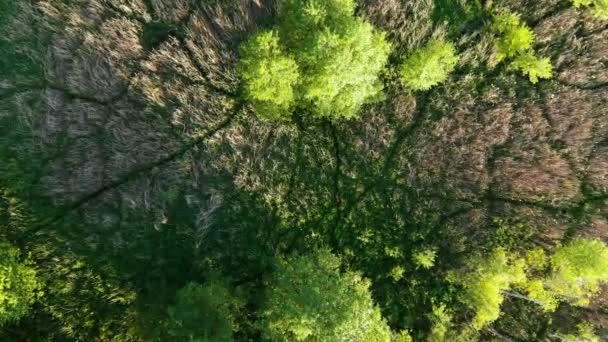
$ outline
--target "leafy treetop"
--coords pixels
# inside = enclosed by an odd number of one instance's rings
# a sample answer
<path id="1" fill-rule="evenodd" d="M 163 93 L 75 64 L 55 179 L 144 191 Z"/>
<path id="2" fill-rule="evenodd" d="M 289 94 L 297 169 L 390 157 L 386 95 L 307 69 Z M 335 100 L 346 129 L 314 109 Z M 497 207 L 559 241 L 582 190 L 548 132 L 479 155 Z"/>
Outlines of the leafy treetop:
<path id="1" fill-rule="evenodd" d="M 449 75 L 454 69 L 459 59 L 452 43 L 447 42 L 437 39 L 433 39 L 425 46 L 416 50 L 405 58 L 401 66 L 401 72 L 403 81 L 405 85 L 414 90 L 427 90 L 436 85 L 446 80 Z"/>
<path id="2" fill-rule="evenodd" d="M 594 239 L 582 239 L 578 238 L 563 246 L 558 247 L 551 259 L 551 273 L 545 281 L 546 287 L 558 297 L 566 299 L 578 305 L 587 305 L 591 297 L 598 293 L 600 282 L 608 282 L 608 246 L 600 240 Z"/>
<path id="3" fill-rule="evenodd" d="M 181 341 L 198 341 L 203 342 L 210 341 L 233 341 L 233 334 L 238 328 L 237 312 L 245 305 L 240 298 L 232 294 L 225 280 L 217 276 L 213 276 L 202 285 L 197 283 L 190 283 L 177 292 L 176 303 L 168 309 L 169 317 L 168 332 L 174 338 Z"/>
<path id="4" fill-rule="evenodd" d="M 591 12 L 597 17 L 601 19 L 608 19 L 608 0 L 573 0 L 573 3 L 576 8 L 583 6 L 588 6 L 591 8 Z"/>
<path id="5" fill-rule="evenodd" d="M 32 304 L 42 295 L 41 284 L 36 275 L 36 271 L 28 260 L 24 261 L 20 261 L 20 253 L 18 249 L 6 243 L 0 243 L 0 326 L 17 321 L 28 313 Z"/>
<path id="6" fill-rule="evenodd" d="M 504 299 L 503 291 L 507 290 L 515 283 L 522 283 L 527 279 L 524 271 L 525 263 L 524 259 L 518 259 L 511 255 L 501 248 L 496 248 L 489 257 L 485 258 L 477 257 L 469 261 L 465 272 L 460 272 L 451 275 L 450 280 L 454 281 L 462 285 L 464 289 L 463 302 L 475 311 L 475 315 L 473 319 L 473 325 L 476 329 L 480 329 L 489 323 L 497 319 L 500 313 L 500 307 Z"/>
<path id="7" fill-rule="evenodd" d="M 355 5 L 354 0 L 285 0 L 280 3 L 279 23 L 276 29 L 278 33 L 262 33 L 254 36 L 246 42 L 242 51 L 240 68 L 245 86 L 246 97 L 251 100 L 257 112 L 263 117 L 287 117 L 292 104 L 318 117 L 341 118 L 353 118 L 364 104 L 376 101 L 380 98 L 382 89 L 379 74 L 386 63 L 390 47 L 386 41 L 383 33 L 378 32 L 368 23 L 352 15 Z"/>
<path id="8" fill-rule="evenodd" d="M 287 117 L 295 100 L 294 89 L 299 77 L 298 67 L 294 59 L 286 54 L 281 48 L 278 35 L 275 31 L 266 31 L 255 35 L 241 46 L 241 55 L 240 72 L 244 82 L 246 98 L 251 102 L 256 111 L 261 117 L 278 119 Z"/>
<path id="9" fill-rule="evenodd" d="M 537 83 L 539 78 L 551 78 L 553 69 L 549 58 L 537 58 L 532 48 L 535 39 L 534 34 L 526 24 L 521 22 L 521 17 L 519 13 L 515 13 L 504 11 L 495 16 L 491 26 L 491 30 L 498 35 L 495 44 L 497 52 L 497 60 L 500 62 L 506 59 L 512 59 L 510 66 L 511 69 L 520 70 L 527 75 L 533 84 Z"/>
<path id="10" fill-rule="evenodd" d="M 296 256 L 280 261 L 268 282 L 266 289 L 266 301 L 263 309 L 261 326 L 263 335 L 270 340 L 283 341 L 390 341 L 389 329 L 382 317 L 378 308 L 374 305 L 369 290 L 369 283 L 358 274 L 351 272 L 340 272 L 340 260 L 327 250 L 322 250 L 312 255 Z M 408 334 L 403 333 L 403 338 Z"/>

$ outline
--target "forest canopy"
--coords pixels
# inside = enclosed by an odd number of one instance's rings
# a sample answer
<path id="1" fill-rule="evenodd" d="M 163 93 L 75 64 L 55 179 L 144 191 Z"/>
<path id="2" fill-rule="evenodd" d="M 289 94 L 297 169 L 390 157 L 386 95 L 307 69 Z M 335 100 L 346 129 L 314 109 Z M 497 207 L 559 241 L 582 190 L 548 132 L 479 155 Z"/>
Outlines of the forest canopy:
<path id="1" fill-rule="evenodd" d="M 0 341 L 362 341 L 402 342 L 425 341 L 605 341 L 608 337 L 608 3 L 604 0 L 479 1 L 475 0 L 128 0 L 17 0 L 0 2 Z"/>

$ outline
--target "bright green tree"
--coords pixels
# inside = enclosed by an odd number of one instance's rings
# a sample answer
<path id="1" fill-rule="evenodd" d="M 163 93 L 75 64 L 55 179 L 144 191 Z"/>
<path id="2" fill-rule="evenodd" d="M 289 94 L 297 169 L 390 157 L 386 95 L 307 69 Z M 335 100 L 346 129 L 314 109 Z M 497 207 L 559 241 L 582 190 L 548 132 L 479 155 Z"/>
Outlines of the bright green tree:
<path id="1" fill-rule="evenodd" d="M 455 67 L 459 59 L 452 43 L 447 42 L 437 39 L 433 39 L 425 46 L 414 51 L 406 57 L 401 65 L 401 74 L 404 84 L 408 87 L 414 90 L 427 90 L 436 85 L 446 80 Z"/>
<path id="2" fill-rule="evenodd" d="M 268 282 L 265 295 L 266 299 L 262 312 L 261 328 L 265 338 L 274 341 L 390 341 L 389 330 L 378 309 L 373 303 L 369 290 L 369 283 L 354 272 L 340 272 L 340 260 L 327 250 L 322 250 L 312 255 L 296 256 L 279 261 L 276 268 Z"/>
<path id="3" fill-rule="evenodd" d="M 291 108 L 295 101 L 294 88 L 299 80 L 298 68 L 295 60 L 283 51 L 280 45 L 278 34 L 274 31 L 266 31 L 255 35 L 241 46 L 240 74 L 244 81 L 244 88 L 245 96 L 252 104 L 259 117 L 279 119 L 288 117 Z"/>
<path id="4" fill-rule="evenodd" d="M 558 247 L 550 259 L 551 273 L 543 282 L 547 291 L 549 291 L 556 297 L 570 302 L 576 305 L 587 305 L 592 297 L 598 293 L 601 283 L 608 282 L 608 247 L 602 241 L 595 239 L 586 239 L 578 238 L 563 246 Z"/>
<path id="5" fill-rule="evenodd" d="M 582 6 L 586 6 L 590 7 L 592 13 L 597 17 L 601 19 L 608 19 L 608 0 L 573 0 L 573 3 L 576 8 L 578 8 Z"/>
<path id="6" fill-rule="evenodd" d="M 378 75 L 386 63 L 390 47 L 386 41 L 383 33 L 378 32 L 368 23 L 353 16 L 355 5 L 354 0 L 284 0 L 280 2 L 278 34 L 270 33 L 258 34 L 245 43 L 245 47 L 242 53 L 241 70 L 248 99 L 253 101 L 258 113 L 264 117 L 283 117 L 292 104 L 318 117 L 341 118 L 353 118 L 364 104 L 371 103 L 380 99 L 383 88 Z M 279 72 L 266 76 L 268 67 L 259 68 L 260 64 L 282 65 L 287 72 L 287 79 L 278 82 L 283 75 Z M 271 111 L 255 103 L 261 100 L 271 107 Z M 258 77 L 263 77 L 263 81 L 256 81 Z M 268 58 L 268 62 L 258 61 Z M 267 115 L 269 111 L 276 115 Z M 298 79 L 295 69 L 299 71 Z M 271 62 L 278 59 L 282 61 Z"/>
<path id="7" fill-rule="evenodd" d="M 552 72 L 553 68 L 549 58 L 538 58 L 535 54 L 532 48 L 535 40 L 534 34 L 528 26 L 521 21 L 520 14 L 504 11 L 494 17 L 494 21 L 490 29 L 498 36 L 495 41 L 498 62 L 511 58 L 510 68 L 521 71 L 528 76 L 533 85 L 537 83 L 539 78 L 543 78 L 547 79 L 552 77 Z"/>
<path id="8" fill-rule="evenodd" d="M 213 276 L 203 284 L 190 283 L 177 292 L 176 303 L 168 309 L 169 319 L 168 333 L 177 341 L 205 342 L 218 341 L 233 341 L 233 334 L 238 328 L 238 313 L 244 305 L 241 299 L 232 294 L 226 281 L 217 276 Z"/>
<path id="9" fill-rule="evenodd" d="M 468 306 L 475 311 L 475 315 L 473 319 L 473 326 L 477 329 L 481 329 L 487 324 L 497 319 L 500 313 L 500 307 L 504 299 L 504 295 L 503 291 L 509 290 L 513 284 L 524 283 L 526 278 L 525 272 L 525 261 L 514 257 L 501 248 L 497 248 L 488 257 L 477 257 L 470 260 L 464 269 L 450 276 L 449 280 L 454 281 L 462 286 L 464 290 L 462 301 Z"/>
<path id="10" fill-rule="evenodd" d="M 553 66 L 552 65 L 549 58 L 540 58 L 536 57 L 532 51 L 526 51 L 516 57 L 513 61 L 510 66 L 514 69 L 521 70 L 524 74 L 528 75 L 530 80 L 532 84 L 536 84 L 539 78 L 548 79 L 552 77 Z"/>
<path id="11" fill-rule="evenodd" d="M 36 271 L 29 260 L 22 261 L 19 250 L 7 243 L 0 243 L 0 326 L 5 324 L 14 322 L 25 316 L 29 311 L 31 306 L 43 293 L 41 289 L 42 286 L 37 277 Z"/>
<path id="12" fill-rule="evenodd" d="M 494 21 L 491 27 L 492 30 L 499 35 L 498 39 L 495 42 L 497 50 L 497 57 L 498 61 L 514 57 L 519 54 L 525 52 L 531 48 L 535 40 L 534 35 L 530 28 L 524 23 L 521 22 L 520 13 L 502 12 L 494 17 Z"/>

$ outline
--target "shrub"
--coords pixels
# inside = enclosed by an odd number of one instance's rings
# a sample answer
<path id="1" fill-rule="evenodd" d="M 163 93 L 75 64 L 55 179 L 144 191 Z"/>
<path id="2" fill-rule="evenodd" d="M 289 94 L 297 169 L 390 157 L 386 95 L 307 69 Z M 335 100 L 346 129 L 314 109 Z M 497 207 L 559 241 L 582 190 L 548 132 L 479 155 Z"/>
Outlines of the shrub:
<path id="1" fill-rule="evenodd" d="M 436 85 L 446 80 L 448 76 L 454 69 L 459 59 L 456 54 L 453 44 L 439 40 L 433 39 L 424 47 L 416 50 L 405 58 L 401 66 L 401 72 L 403 81 L 405 85 L 414 90 L 427 90 Z"/>

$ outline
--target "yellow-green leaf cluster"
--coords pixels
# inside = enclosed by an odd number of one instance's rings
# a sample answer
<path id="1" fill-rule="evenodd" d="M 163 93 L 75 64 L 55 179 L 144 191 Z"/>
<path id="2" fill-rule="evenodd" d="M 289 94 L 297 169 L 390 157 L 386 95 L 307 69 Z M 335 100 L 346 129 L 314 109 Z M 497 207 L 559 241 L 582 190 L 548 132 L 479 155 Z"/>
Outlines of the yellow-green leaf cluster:
<path id="1" fill-rule="evenodd" d="M 432 248 L 425 249 L 415 252 L 412 256 L 413 261 L 417 268 L 421 267 L 428 269 L 434 266 L 435 261 L 436 257 L 436 250 Z"/>
<path id="2" fill-rule="evenodd" d="M 533 84 L 537 83 L 539 78 L 548 79 L 552 77 L 552 66 L 549 58 L 540 58 L 536 56 L 532 48 L 535 40 L 534 34 L 530 28 L 524 23 L 521 20 L 520 14 L 504 11 L 495 16 L 491 29 L 498 36 L 495 41 L 497 56 L 497 60 L 500 62 L 506 59 L 511 59 L 510 68 L 522 71 L 527 76 Z"/>
<path id="3" fill-rule="evenodd" d="M 480 257 L 472 259 L 469 263 L 466 271 L 457 274 L 451 279 L 462 285 L 464 292 L 462 299 L 464 303 L 474 310 L 473 326 L 477 329 L 481 329 L 487 324 L 495 320 L 499 317 L 501 304 L 504 300 L 504 294 L 501 292 L 507 290 L 514 284 L 525 282 L 526 277 L 525 272 L 525 261 L 522 259 L 517 259 L 510 255 L 502 248 L 496 248 L 488 257 L 484 258 Z"/>
<path id="4" fill-rule="evenodd" d="M 265 31 L 254 36 L 241 46 L 241 59 L 239 67 L 241 76 L 244 81 L 245 98 L 251 102 L 256 112 L 260 117 L 270 119 L 279 119 L 288 117 L 292 106 L 295 100 L 294 88 L 299 78 L 298 67 L 294 59 L 284 52 L 280 45 L 278 34 L 273 31 Z"/>
<path id="5" fill-rule="evenodd" d="M 573 0 L 574 7 L 578 8 L 582 6 L 590 7 L 592 14 L 601 19 L 608 19 L 608 0 Z"/>
<path id="6" fill-rule="evenodd" d="M 517 56 L 513 61 L 510 66 L 514 69 L 520 70 L 529 77 L 531 83 L 536 84 L 539 78 L 547 79 L 552 77 L 553 67 L 548 57 L 542 58 L 536 57 L 532 51 L 529 50 Z"/>
<path id="7" fill-rule="evenodd" d="M 17 321 L 28 313 L 32 304 L 42 295 L 41 284 L 37 278 L 36 271 L 28 260 L 22 261 L 19 250 L 7 243 L 0 243 L 0 326 L 9 323 Z"/>
<path id="8" fill-rule="evenodd" d="M 427 90 L 440 83 L 446 80 L 455 67 L 459 59 L 452 43 L 437 39 L 432 39 L 427 45 L 414 51 L 405 58 L 401 66 L 401 74 L 404 84 L 408 87 L 414 90 Z"/>
<path id="9" fill-rule="evenodd" d="M 551 267 L 552 273 L 545 281 L 546 287 L 556 296 L 564 299 L 576 305 L 587 305 L 592 297 L 599 292 L 601 282 L 608 282 L 608 247 L 602 241 L 595 239 L 576 239 L 571 242 L 563 246 L 558 247 L 551 259 Z"/>
<path id="10" fill-rule="evenodd" d="M 280 3 L 278 24 L 275 31 L 259 33 L 248 40 L 242 49 L 240 67 L 246 98 L 251 101 L 259 115 L 266 118 L 285 118 L 295 106 L 317 117 L 340 118 L 354 118 L 363 105 L 377 101 L 381 98 L 383 85 L 378 77 L 388 58 L 390 47 L 383 33 L 377 31 L 368 23 L 353 15 L 355 4 L 353 0 L 284 0 Z"/>

